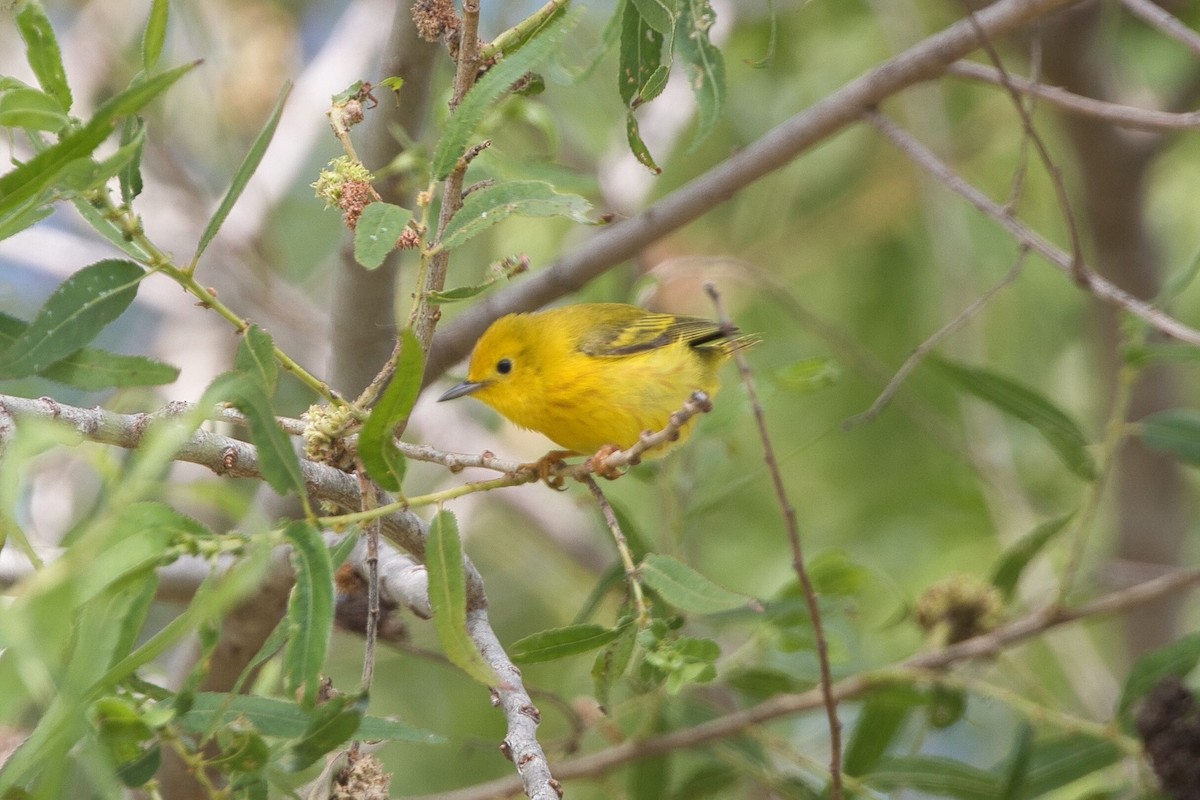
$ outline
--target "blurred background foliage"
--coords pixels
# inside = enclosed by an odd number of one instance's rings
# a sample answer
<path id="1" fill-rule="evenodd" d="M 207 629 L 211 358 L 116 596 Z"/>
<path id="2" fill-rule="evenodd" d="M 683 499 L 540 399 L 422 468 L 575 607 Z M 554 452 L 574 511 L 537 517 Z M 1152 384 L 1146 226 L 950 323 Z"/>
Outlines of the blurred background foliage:
<path id="1" fill-rule="evenodd" d="M 1006 549 L 1037 525 L 1081 508 L 1089 485 L 1071 473 L 1034 429 L 962 394 L 937 370 L 921 365 L 877 419 L 853 426 L 911 351 L 1007 275 L 1020 256 L 1013 238 L 922 173 L 868 126 L 857 126 L 816 147 L 598 279 L 570 299 L 636 302 L 672 312 L 712 315 L 701 284 L 716 281 L 741 327 L 764 337 L 750 357 L 781 468 L 822 598 L 834 671 L 843 676 L 894 662 L 926 646 L 910 610 L 928 586 L 964 572 L 985 580 Z M 189 0 L 173 3 L 165 63 L 206 62 L 148 110 L 144 227 L 166 250 L 185 255 L 288 78 L 299 81 L 269 157 L 203 268 L 203 279 L 319 375 L 331 356 L 328 310 L 334 262 L 348 241 L 337 212 L 323 209 L 309 186 L 339 147 L 325 126 L 326 99 L 357 79 L 374 80 L 392 8 L 385 2 Z M 622 217 L 678 188 L 856 76 L 961 16 L 961 5 L 943 0 L 714 1 L 729 90 L 722 115 L 709 137 L 693 141 L 694 108 L 680 69 L 667 93 L 638 113 L 643 133 L 664 172 L 655 178 L 628 155 L 613 51 L 600 48 L 612 3 L 590 2 L 539 96 L 512 98 L 491 114 L 483 131 L 495 144 L 475 163 L 473 177 L 544 178 Z M 743 389 L 730 367 L 715 408 L 686 447 L 605 487 L 645 549 L 675 556 L 729 589 L 771 601 L 769 613 L 742 611 L 686 620 L 685 634 L 718 641 L 717 680 L 673 694 L 627 682 L 612 692 L 608 720 L 594 721 L 590 655 L 528 666 L 523 672 L 544 717 L 540 735 L 552 759 L 605 747 L 609 725 L 630 736 L 684 726 L 817 681 L 811 634 L 796 591 L 790 552 Z M 611 625 L 620 609 L 615 590 L 591 609 L 589 595 L 615 562 L 600 516 L 580 486 L 558 495 L 529 484 L 454 502 L 467 550 L 486 580 L 494 628 L 503 643 L 587 617 Z M 1032 255 L 1017 278 L 935 352 L 1018 380 L 1069 413 L 1095 447 L 1103 435 L 1119 353 L 1093 297 Z M 379 656 L 370 709 L 449 736 L 444 747 L 390 746 L 379 753 L 403 795 L 436 792 L 512 773 L 495 749 L 504 725 L 481 688 L 439 659 L 431 626 L 414 620 L 408 643 Z M 1032 158 L 1011 100 L 998 88 L 947 76 L 904 92 L 882 108 L 994 199 L 1008 199 L 1020 172 L 1015 211 L 1031 227 L 1066 248 L 1066 229 L 1046 170 Z M 793 776 L 820 774 L 828 737 L 821 714 L 779 720 L 740 737 L 568 785 L 571 797 L 805 797 Z M 100 343 L 112 350 L 153 354 L 184 369 L 177 385 L 90 395 L 31 380 L 3 385 L 5 392 L 132 411 L 190 399 L 231 362 L 236 337 L 169 286 L 152 291 Z M 1134 654 L 1116 618 L 1053 633 L 967 672 L 1080 718 L 1108 721 Z M 144 1 L 48 2 L 79 103 L 90 107 L 133 77 Z M 1165 133 L 1138 196 L 1164 280 L 1187 271 L 1200 250 L 1200 139 Z M 1106 2 L 1093 48 L 1122 96 L 1153 106 L 1200 84 L 1195 55 Z M 39 227 L 0 244 L 0 310 L 22 317 L 64 277 L 107 248 L 65 207 Z M 1007 703 L 973 696 L 945 730 L 920 713 L 906 720 L 896 753 L 942 755 L 987 769 L 1009 757 L 1025 722 Z M 435 406 L 423 397 L 406 438 L 453 450 L 536 459 L 548 445 L 476 405 Z M 38 466 L 21 512 L 40 543 L 54 544 L 90 511 L 103 469 L 73 450 Z M 503 255 L 527 254 L 534 273 L 590 233 L 564 220 L 512 218 L 453 254 L 450 285 L 474 284 Z M 215 526 L 244 526 L 252 487 L 182 469 L 165 492 L 180 506 Z M 1089 528 L 1078 598 L 1123 586 L 1114 558 L 1117 493 L 1107 491 Z M 1079 161 L 1058 113 L 1039 102 L 1032 114 L 1062 174 L 1090 249 Z M 1050 601 L 1069 546 L 1056 541 L 1025 575 L 1007 618 Z M 1058 790 L 1056 797 L 1129 797 L 1150 784 L 1126 761 Z M 435 123 L 395 163 L 367 165 L 417 190 L 438 129 Z M 354 686 L 361 668 L 361 638 L 337 632 L 327 669 L 337 686 Z M 1195 472 L 1187 471 L 1178 501 L 1189 521 L 1175 563 L 1195 563 Z M 516 23 L 537 4 L 484 1 L 484 38 Z M 405 489 L 413 496 L 471 478 L 414 464 Z M 16 32 L 0 23 L 0 72 L 28 79 Z M 441 53 L 434 63 L 432 117 L 445 118 L 451 64 Z M 1199 388 L 1195 364 L 1170 364 L 1178 398 L 1194 398 Z M 1200 290 L 1190 285 L 1169 306 L 1185 323 L 1200 320 Z M 1030 43 L 1024 39 L 999 43 L 1011 70 L 1028 75 Z M 1158 632 L 1163 644 L 1198 621 L 1193 602 Z M 310 398 L 285 381 L 279 413 L 298 414 Z M 406 263 L 399 276 L 397 316 L 407 315 L 413 267 Z M 852 736 L 860 703 L 842 704 L 844 728 Z M 1200 6 L 1172 7 L 1192 27 L 1200 23 Z M 713 791 L 687 784 L 698 773 Z"/>

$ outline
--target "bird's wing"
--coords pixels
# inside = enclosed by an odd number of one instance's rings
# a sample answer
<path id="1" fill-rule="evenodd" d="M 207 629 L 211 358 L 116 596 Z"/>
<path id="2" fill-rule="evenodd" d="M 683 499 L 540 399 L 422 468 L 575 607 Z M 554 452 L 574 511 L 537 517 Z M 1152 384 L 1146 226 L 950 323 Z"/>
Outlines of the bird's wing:
<path id="1" fill-rule="evenodd" d="M 655 349 L 677 342 L 683 342 L 693 347 L 726 338 L 733 332 L 712 321 L 700 318 L 641 312 L 635 316 L 616 317 L 598 326 L 581 341 L 579 347 L 580 351 L 593 356 L 623 356 Z"/>

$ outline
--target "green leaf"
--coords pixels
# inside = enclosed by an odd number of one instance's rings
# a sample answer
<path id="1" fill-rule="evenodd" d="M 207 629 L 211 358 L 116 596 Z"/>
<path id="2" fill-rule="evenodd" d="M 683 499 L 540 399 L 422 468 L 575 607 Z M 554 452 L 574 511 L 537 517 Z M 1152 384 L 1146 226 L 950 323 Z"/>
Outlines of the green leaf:
<path id="1" fill-rule="evenodd" d="M 1004 769 L 1005 774 L 1003 791 L 998 800 L 1020 800 L 1027 796 L 1026 787 L 1034 740 L 1034 732 L 1031 725 L 1023 723 L 1018 730 L 1015 742 Z"/>
<path id="2" fill-rule="evenodd" d="M 178 67 L 137 83 L 99 107 L 90 121 L 81 128 L 61 137 L 59 141 L 0 177 L 0 218 L 41 195 L 54 184 L 68 167 L 78 159 L 89 157 L 94 151 L 113 131 L 116 120 L 137 112 L 200 62 L 196 62 Z"/>
<path id="3" fill-rule="evenodd" d="M 1031 753 L 1022 792 L 1019 797 L 1028 798 L 1046 797 L 1056 790 L 1066 786 L 1086 776 L 1091 775 L 1121 760 L 1123 754 L 1114 743 L 1082 734 L 1071 733 L 1052 737 L 1036 742 Z"/>
<path id="4" fill-rule="evenodd" d="M 707 137 L 715 127 L 723 108 L 726 93 L 724 60 L 720 50 L 710 41 L 709 32 L 715 21 L 715 14 L 708 0 L 680 0 L 679 18 L 675 30 L 676 49 L 685 66 L 689 82 L 697 102 L 698 118 L 693 147 Z"/>
<path id="5" fill-rule="evenodd" d="M 251 439 L 258 451 L 259 467 L 265 480 L 278 494 L 285 495 L 292 490 L 302 495 L 305 490 L 305 484 L 298 457 L 285 431 L 279 426 L 264 388 L 254 379 L 245 373 L 229 372 L 216 377 L 210 386 L 210 393 L 233 405 L 247 417 Z"/>
<path id="6" fill-rule="evenodd" d="M 301 738 L 293 744 L 289 757 L 285 763 L 285 769 L 291 772 L 303 770 L 350 739 L 359 727 L 367 706 L 367 696 L 363 695 L 337 695 L 314 710 L 309 724 Z"/>
<path id="7" fill-rule="evenodd" d="M 470 637 L 466 627 L 466 591 L 462 550 L 455 517 L 448 511 L 442 510 L 437 513 L 430 524 L 426 546 L 426 562 L 429 584 L 428 591 L 437 635 L 448 658 L 470 676 L 484 685 L 495 686 L 499 678 L 484 660 Z"/>
<path id="8" fill-rule="evenodd" d="M 0 96 L 0 126 L 54 132 L 62 130 L 68 123 L 68 118 L 58 100 L 50 95 L 30 87 L 22 87 L 3 92 Z"/>
<path id="9" fill-rule="evenodd" d="M 999 410 L 1032 426 L 1039 432 L 1067 467 L 1078 476 L 1087 480 L 1094 480 L 1097 472 L 1087 449 L 1087 441 L 1080 429 L 1070 417 L 1034 390 L 990 371 L 968 367 L 940 358 L 931 358 L 929 362 L 962 389 L 989 403 Z"/>
<path id="10" fill-rule="evenodd" d="M 559 41 L 576 20 L 575 14 L 558 14 L 526 43 L 493 66 L 467 93 L 450 118 L 445 133 L 436 146 L 432 165 L 434 177 L 438 180 L 444 179 L 454 168 L 492 105 L 510 90 L 513 84 L 526 73 L 534 69 L 558 50 Z"/>
<path id="11" fill-rule="evenodd" d="M 130 156 L 117 173 L 123 204 L 128 207 L 136 197 L 140 195 L 144 186 L 141 172 L 145 127 L 144 121 L 138 116 L 127 117 L 122 127 L 120 142 L 120 151 L 129 151 Z"/>
<path id="12" fill-rule="evenodd" d="M 268 396 L 273 395 L 277 387 L 278 368 L 275 358 L 275 347 L 271 335 L 256 325 L 250 325 L 239 344 L 235 358 L 235 369 L 250 376 L 260 384 Z"/>
<path id="13" fill-rule="evenodd" d="M 990 581 L 1003 595 L 1006 601 L 1013 599 L 1022 572 L 1035 556 L 1064 529 L 1074 514 L 1069 514 L 1040 524 L 1013 545 L 1005 552 L 993 571 Z"/>
<path id="14" fill-rule="evenodd" d="M 738 773 L 725 764 L 707 764 L 697 768 L 677 785 L 670 795 L 671 800 L 699 800 L 710 797 L 730 797 L 737 796 L 729 791 L 738 781 Z M 771 793 L 785 799 L 793 795 L 777 792 Z"/>
<path id="15" fill-rule="evenodd" d="M 1186 635 L 1164 647 L 1146 654 L 1137 660 L 1127 678 L 1117 705 L 1117 716 L 1129 723 L 1132 706 L 1165 678 L 1173 676 L 1182 678 L 1188 675 L 1200 661 L 1200 632 Z"/>
<path id="16" fill-rule="evenodd" d="M 63 111 L 70 111 L 73 102 L 61 56 L 61 52 L 50 21 L 40 3 L 30 0 L 22 4 L 16 15 L 17 26 L 27 49 L 26 56 L 28 62 L 43 89 L 57 100 Z"/>
<path id="17" fill-rule="evenodd" d="M 664 31 L 656 30 L 641 13 L 638 1 L 625 4 L 622 19 L 618 71 L 618 85 L 620 96 L 630 110 L 644 102 L 639 93 L 654 74 L 663 66 Z"/>
<path id="18" fill-rule="evenodd" d="M 1000 779 L 990 772 L 947 758 L 932 756 L 912 756 L 883 760 L 863 778 L 863 782 L 869 787 L 884 791 L 907 788 L 931 795 L 957 798 L 961 800 L 996 800 L 1002 789 Z"/>
<path id="19" fill-rule="evenodd" d="M 398 426 L 406 422 L 420 392 L 424 370 L 424 355 L 417 337 L 409 327 L 401 332 L 401 352 L 392 378 L 361 430 L 358 444 L 360 457 L 369 475 L 387 491 L 400 492 L 405 472 L 405 461 L 394 441 L 394 432 Z"/>
<path id="20" fill-rule="evenodd" d="M 623 676 L 631 661 L 636 642 L 636 627 L 629 624 L 622 624 L 617 626 L 620 632 L 616 639 L 597 655 L 591 671 L 596 699 L 603 706 L 608 706 L 611 687 Z"/>
<path id="21" fill-rule="evenodd" d="M 674 3 L 667 0 L 632 0 L 632 4 L 636 9 L 648 26 L 658 33 L 669 36 L 673 33 L 676 12 L 674 7 Z"/>
<path id="22" fill-rule="evenodd" d="M 1191 410 L 1173 409 L 1152 414 L 1142 419 L 1138 424 L 1138 432 L 1144 443 L 1152 449 L 1168 453 L 1187 464 L 1200 466 L 1200 413 Z"/>
<path id="23" fill-rule="evenodd" d="M 83 348 L 38 373 L 41 377 L 84 390 L 95 390 L 112 387 L 122 387 L 159 385 L 173 382 L 178 376 L 180 369 L 147 357 L 120 355 L 96 349 Z M 18 338 L 27 327 L 26 323 L 0 312 L 0 353 Z"/>
<path id="24" fill-rule="evenodd" d="M 105 260 L 84 268 L 70 277 L 54 291 L 25 330 L 0 355 L 0 379 L 21 377 L 37 373 L 78 350 L 94 338 L 107 325 L 121 315 L 135 298 L 139 282 L 146 272 L 137 265 L 123 260 Z"/>
<path id="25" fill-rule="evenodd" d="M 399 238 L 412 218 L 412 211 L 398 206 L 383 202 L 373 202 L 366 206 L 359 218 L 354 235 L 354 252 L 355 260 L 366 269 L 373 270 L 381 266 L 389 254 L 395 249 Z"/>
<path id="26" fill-rule="evenodd" d="M 8 212 L 0 218 L 0 242 L 48 217 L 53 213 L 53 207 L 35 202 L 29 202 L 25 207 Z"/>
<path id="27" fill-rule="evenodd" d="M 845 753 L 844 772 L 852 776 L 861 776 L 868 772 L 878 763 L 905 723 L 913 709 L 925 703 L 926 699 L 923 694 L 908 686 L 882 687 L 868 696 L 854 724 L 853 732 Z"/>
<path id="28" fill-rule="evenodd" d="M 686 565 L 668 556 L 659 554 L 650 554 L 645 557 L 638 571 L 645 585 L 652 589 L 666 602 L 682 610 L 699 614 L 712 614 L 747 606 L 752 601 L 749 597 L 728 590 L 718 585 Z"/>
<path id="29" fill-rule="evenodd" d="M 288 80 L 283 86 L 265 125 L 256 138 L 234 176 L 230 186 L 201 236 L 191 262 L 195 265 L 227 217 L 259 165 L 272 139 L 282 113 L 284 105 L 292 87 L 292 83 Z"/>
<path id="30" fill-rule="evenodd" d="M 191 709 L 179 718 L 180 725 L 189 732 L 202 734 L 228 724 L 239 718 L 247 719 L 264 736 L 284 738 L 296 738 L 304 734 L 310 723 L 311 715 L 296 702 L 260 696 L 209 692 L 196 693 Z M 415 728 L 404 723 L 377 717 L 365 717 L 355 734 L 361 739 L 403 741 L 434 744 L 446 741 L 438 734 Z"/>
<path id="31" fill-rule="evenodd" d="M 801 680 L 789 673 L 781 670 L 759 667 L 749 667 L 724 675 L 724 681 L 726 685 L 759 701 L 766 699 L 779 694 L 796 693 L 812 688 L 814 682 Z"/>
<path id="32" fill-rule="evenodd" d="M 333 570 L 329 553 L 320 532 L 308 521 L 298 520 L 289 524 L 283 531 L 292 546 L 292 561 L 296 574 L 296 583 L 291 594 L 287 616 L 288 636 L 283 659 L 284 682 L 288 693 L 299 694 L 303 706 L 311 707 L 316 703 L 321 669 L 326 658 L 333 622 Z"/>
<path id="33" fill-rule="evenodd" d="M 657 164 L 645 143 L 640 136 L 638 121 L 631 110 L 627 114 L 627 123 L 626 127 L 627 141 L 632 152 L 639 162 L 648 168 L 655 175 L 661 174 L 662 170 Z"/>
<path id="34" fill-rule="evenodd" d="M 590 651 L 606 645 L 615 640 L 622 632 L 622 627 L 608 628 L 602 625 L 589 623 L 542 631 L 520 639 L 509 648 L 510 657 L 517 663 L 533 663 L 553 660 Z"/>
<path id="35" fill-rule="evenodd" d="M 153 0 L 149 17 L 143 34 L 141 49 L 143 69 L 148 73 L 156 66 L 162 52 L 165 40 L 169 13 L 169 0 Z"/>
<path id="36" fill-rule="evenodd" d="M 558 193 L 550 183 L 539 181 L 511 181 L 485 187 L 470 194 L 442 232 L 440 243 L 445 250 L 452 250 L 513 214 L 531 217 L 563 216 L 582 223 L 590 223 L 587 213 L 591 205 L 579 195 Z"/>

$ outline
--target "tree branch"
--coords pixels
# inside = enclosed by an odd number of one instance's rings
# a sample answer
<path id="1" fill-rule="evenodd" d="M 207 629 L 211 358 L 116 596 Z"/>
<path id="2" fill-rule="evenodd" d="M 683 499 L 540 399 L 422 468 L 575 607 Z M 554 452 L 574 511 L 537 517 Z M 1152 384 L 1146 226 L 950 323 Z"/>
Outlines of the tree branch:
<path id="1" fill-rule="evenodd" d="M 428 360 L 425 379 L 428 383 L 464 357 L 489 323 L 507 312 L 530 310 L 583 287 L 590 280 L 641 251 L 645 246 L 703 215 L 760 178 L 787 165 L 799 155 L 854 123 L 862 113 L 909 86 L 938 77 L 947 67 L 980 46 L 974 25 L 988 37 L 1000 37 L 1077 0 L 1000 0 L 978 13 L 975 22 L 963 19 L 868 72 L 771 130 L 757 141 L 636 215 L 602 230 L 574 251 L 524 282 L 488 296 L 439 332 Z"/>

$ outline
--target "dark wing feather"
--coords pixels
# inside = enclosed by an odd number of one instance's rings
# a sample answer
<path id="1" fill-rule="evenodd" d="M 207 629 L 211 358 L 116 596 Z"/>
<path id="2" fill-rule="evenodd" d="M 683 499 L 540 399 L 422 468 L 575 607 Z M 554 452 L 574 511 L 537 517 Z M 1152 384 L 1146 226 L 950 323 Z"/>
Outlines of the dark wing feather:
<path id="1" fill-rule="evenodd" d="M 726 329 L 715 322 L 701 318 L 640 312 L 610 320 L 580 342 L 579 349 L 589 355 L 601 357 L 623 356 L 653 350 L 677 342 L 683 342 L 692 347 L 698 347 L 725 339 L 737 330 Z"/>

